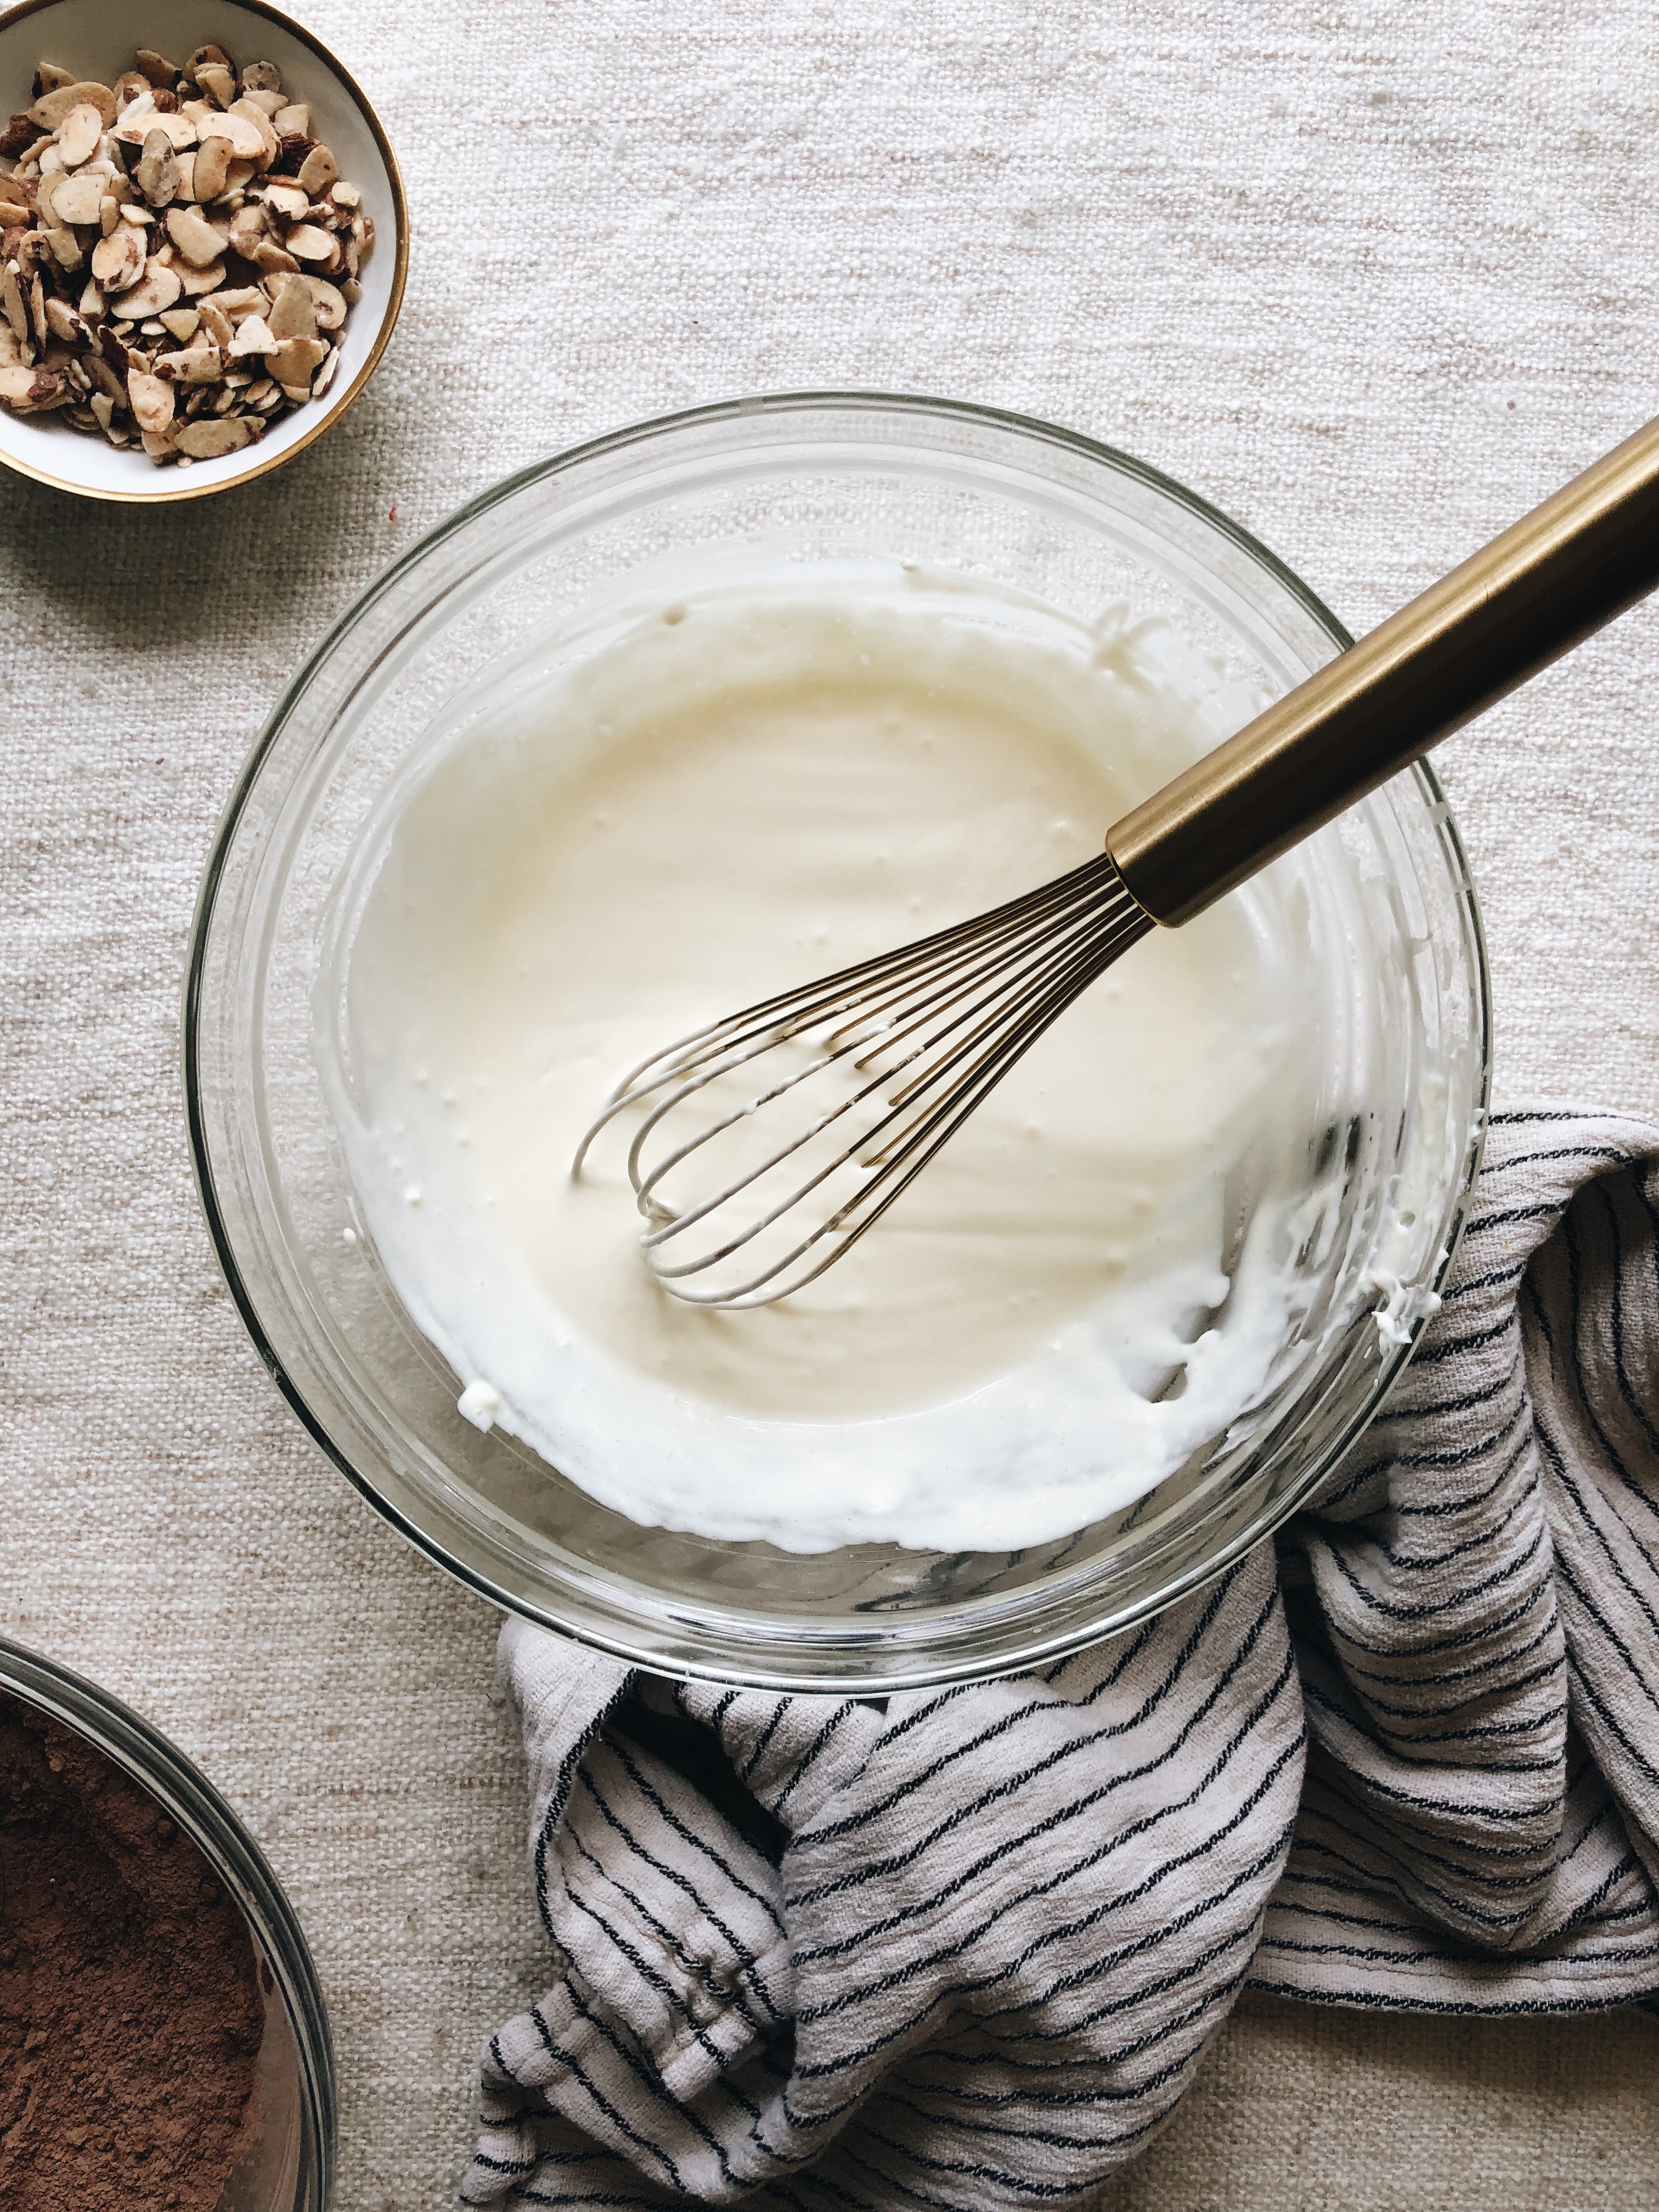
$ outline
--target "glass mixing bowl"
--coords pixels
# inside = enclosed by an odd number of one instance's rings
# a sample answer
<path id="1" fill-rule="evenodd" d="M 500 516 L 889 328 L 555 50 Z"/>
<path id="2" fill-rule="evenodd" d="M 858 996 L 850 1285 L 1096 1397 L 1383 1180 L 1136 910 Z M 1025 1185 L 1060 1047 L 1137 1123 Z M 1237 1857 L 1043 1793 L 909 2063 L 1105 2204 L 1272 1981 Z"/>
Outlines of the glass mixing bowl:
<path id="1" fill-rule="evenodd" d="M 1166 618 L 1220 669 L 1264 697 L 1279 695 L 1352 641 L 1304 585 L 1245 532 L 1190 493 L 1126 456 L 1039 422 L 938 400 L 837 392 L 747 398 L 611 434 L 522 472 L 464 507 L 392 566 L 337 626 L 288 690 L 240 779 L 206 872 L 193 929 L 184 1022 L 188 1115 L 203 1202 L 231 1289 L 275 1379 L 321 1447 L 380 1510 L 445 1567 L 507 1609 L 653 1668 L 792 1689 L 881 1691 L 1017 1669 L 1127 1626 L 1211 1578 L 1282 1522 L 1364 1426 L 1407 1358 L 1429 1302 L 1398 1288 L 1437 1285 L 1449 1267 L 1479 1159 L 1489 1060 L 1487 974 L 1474 894 L 1444 798 L 1426 768 L 1406 773 L 1322 834 L 1320 867 L 1346 872 L 1362 921 L 1340 953 L 1395 1041 L 1372 1096 L 1326 1134 L 1346 1158 L 1340 1234 L 1305 1262 L 1315 1279 L 1306 1322 L 1263 1399 L 1133 1507 L 1056 1542 L 1012 1553 L 950 1554 L 868 1544 L 810 1555 L 641 1527 L 605 1508 L 501 1430 L 484 1436 L 457 1413 L 458 1380 L 403 1310 L 360 1220 L 313 1055 L 313 1000 L 331 897 L 383 792 L 439 718 L 452 725 L 556 639 L 659 576 L 906 557 L 967 574 L 1091 620 L 1114 602 Z"/>
<path id="2" fill-rule="evenodd" d="M 330 2200 L 336 2148 L 337 2094 L 333 2050 L 322 1993 L 303 1933 L 277 1879 L 235 1814 L 191 1762 L 142 1718 L 98 1686 L 0 1636 L 0 1690 L 45 1712 L 82 1737 L 152 1796 L 179 1829 L 191 1838 L 238 1905 L 250 1933 L 264 1996 L 265 2020 L 245 2141 L 216 2212 L 325 2212 Z"/>

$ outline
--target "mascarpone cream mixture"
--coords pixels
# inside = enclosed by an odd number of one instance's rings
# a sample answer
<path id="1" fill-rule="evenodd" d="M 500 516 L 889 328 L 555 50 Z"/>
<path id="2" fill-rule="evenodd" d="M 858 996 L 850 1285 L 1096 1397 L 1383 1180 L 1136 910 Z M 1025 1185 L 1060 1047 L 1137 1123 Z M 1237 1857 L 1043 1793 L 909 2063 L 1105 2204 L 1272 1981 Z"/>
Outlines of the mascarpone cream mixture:
<path id="1" fill-rule="evenodd" d="M 1293 1258 L 1310 1234 L 1310 1157 L 1328 1120 L 1310 1011 L 1325 990 L 1294 860 L 1186 927 L 1143 941 L 1045 1035 L 872 1234 L 818 1281 L 780 1304 L 735 1313 L 690 1307 L 665 1292 L 641 1255 L 623 1117 L 572 1181 L 574 1147 L 622 1074 L 656 1048 L 737 1006 L 918 937 L 1040 884 L 1096 853 L 1114 819 L 1245 719 L 1255 703 L 1163 626 L 1110 614 L 1099 625 L 900 566 L 726 585 L 615 619 L 480 696 L 427 744 L 370 826 L 337 912 L 319 1045 L 365 1223 L 401 1301 L 465 1385 L 461 1409 L 483 1427 L 495 1421 L 601 1501 L 641 1522 L 808 1551 L 872 1540 L 951 1550 L 1006 1549 L 1060 1536 L 1133 1500 L 1261 1397 L 1297 1312 Z"/>

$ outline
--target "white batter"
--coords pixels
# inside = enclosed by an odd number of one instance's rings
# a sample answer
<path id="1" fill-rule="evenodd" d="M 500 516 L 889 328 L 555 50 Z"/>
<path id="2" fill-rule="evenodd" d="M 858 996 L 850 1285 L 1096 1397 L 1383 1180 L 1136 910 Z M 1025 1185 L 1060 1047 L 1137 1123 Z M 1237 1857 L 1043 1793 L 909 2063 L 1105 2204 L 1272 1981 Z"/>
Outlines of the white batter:
<path id="1" fill-rule="evenodd" d="M 1316 1109 L 1306 1009 L 1320 986 L 1295 877 L 1280 872 L 1185 928 L 1147 939 L 1051 1030 L 870 1237 L 818 1282 L 779 1305 L 736 1314 L 690 1308 L 665 1294 L 642 1259 L 620 1123 L 572 1183 L 571 1153 L 618 1076 L 656 1047 L 744 1003 L 914 938 L 1041 883 L 1091 855 L 1124 809 L 1240 721 L 1249 706 L 1161 629 L 1098 629 L 894 568 L 891 575 L 729 587 L 646 611 L 473 715 L 388 803 L 359 862 L 322 1008 L 323 1054 L 366 1223 L 403 1302 L 466 1385 L 461 1410 L 515 1434 L 598 1498 L 641 1522 L 808 1551 L 876 1540 L 952 1550 L 1032 1545 L 1085 1524 L 1150 1488 L 1260 1395 L 1291 1322 Z"/>

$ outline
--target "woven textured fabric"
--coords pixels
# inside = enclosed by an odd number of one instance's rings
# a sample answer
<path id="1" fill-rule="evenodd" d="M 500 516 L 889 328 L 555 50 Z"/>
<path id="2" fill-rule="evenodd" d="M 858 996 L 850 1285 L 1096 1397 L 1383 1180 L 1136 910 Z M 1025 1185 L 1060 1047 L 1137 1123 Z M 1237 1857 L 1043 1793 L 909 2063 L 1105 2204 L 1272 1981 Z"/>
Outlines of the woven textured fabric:
<path id="1" fill-rule="evenodd" d="M 565 1964 L 555 1988 L 491 2039 L 483 2060 L 484 2125 L 464 2195 L 471 2204 L 644 2205 L 744 2198 L 772 2207 L 1084 2203 L 1168 2115 L 1243 1984 L 1341 2003 L 1461 2012 L 1580 2010 L 1647 1999 L 1659 1984 L 1659 1128 L 1630 1117 L 1544 1110 L 1498 1116 L 1454 1281 L 1385 1414 L 1273 1552 L 1267 1547 L 1152 1624 L 1031 1676 L 865 1704 L 658 1682 L 517 1624 L 504 1631 L 501 1659 L 521 1711 L 534 1786 L 532 1853 L 542 1918 Z"/>
<path id="2" fill-rule="evenodd" d="M 94 1675 L 173 1734 L 237 1804 L 291 1892 L 324 1975 L 341 2067 L 340 2212 L 424 2212 L 452 2203 L 476 2131 L 478 2042 L 550 1979 L 521 1844 L 524 1774 L 512 1716 L 485 1698 L 496 1617 L 405 1548 L 313 1449 L 248 1347 L 200 1226 L 177 1074 L 179 984 L 196 884 L 238 767 L 289 677 L 381 566 L 498 475 L 628 422 L 742 391 L 849 382 L 1020 407 L 1129 450 L 1216 501 L 1285 559 L 1356 632 L 1430 580 L 1653 411 L 1652 281 L 1659 254 L 1659 20 L 1647 0 L 1122 0 L 1094 9 L 1052 0 L 287 0 L 343 56 L 383 114 L 408 178 L 416 228 L 404 318 L 369 393 L 315 449 L 248 489 L 161 514 L 104 509 L 8 478 L 0 498 L 0 1618 L 19 1638 Z M 1632 2014 L 1532 2024 L 1355 2015 L 1246 1995 L 1165 2133 L 1108 2187 L 1112 2212 L 1396 2212 L 1403 2203 L 1444 2212 L 1648 2212 L 1659 2147 L 1650 2080 L 1659 2027 Z M 1655 801 L 1659 608 L 1641 609 L 1443 749 L 1439 761 L 1479 882 L 1494 968 L 1498 1097 L 1596 1097 L 1659 1119 L 1659 806 Z M 502 204 L 535 211 L 544 246 L 527 256 Z"/>

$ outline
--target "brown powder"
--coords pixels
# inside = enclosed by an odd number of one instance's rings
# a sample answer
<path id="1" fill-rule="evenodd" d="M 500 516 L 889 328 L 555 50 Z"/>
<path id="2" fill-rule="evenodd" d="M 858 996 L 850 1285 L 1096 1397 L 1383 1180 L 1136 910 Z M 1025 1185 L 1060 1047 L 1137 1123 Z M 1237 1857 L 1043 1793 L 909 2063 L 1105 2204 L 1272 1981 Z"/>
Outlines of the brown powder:
<path id="1" fill-rule="evenodd" d="M 0 2206 L 17 2212 L 214 2212 L 234 2163 L 264 2021 L 258 1969 L 242 1916 L 211 1869 L 149 1795 L 81 1738 L 22 1701 L 0 1694 Z"/>

